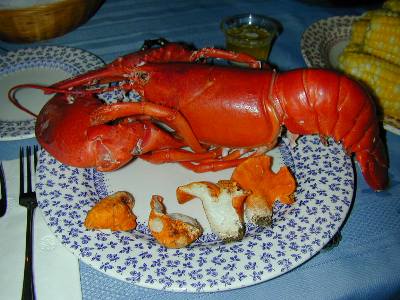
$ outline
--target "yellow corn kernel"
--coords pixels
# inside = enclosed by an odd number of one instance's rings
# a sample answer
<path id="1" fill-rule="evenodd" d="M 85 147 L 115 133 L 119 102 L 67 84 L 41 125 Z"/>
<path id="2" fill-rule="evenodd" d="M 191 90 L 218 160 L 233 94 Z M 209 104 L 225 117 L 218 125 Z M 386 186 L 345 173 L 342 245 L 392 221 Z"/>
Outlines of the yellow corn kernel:
<path id="1" fill-rule="evenodd" d="M 369 20 L 374 17 L 379 16 L 400 16 L 399 10 L 399 12 L 393 11 L 389 9 L 383 8 L 379 9 L 371 10 L 367 11 L 361 15 L 361 19 L 365 20 Z"/>
<path id="2" fill-rule="evenodd" d="M 368 29 L 366 32 L 363 47 L 364 52 L 368 53 L 387 60 L 396 64 L 400 65 L 400 17 L 380 16 L 371 18 Z"/>
<path id="3" fill-rule="evenodd" d="M 400 12 L 400 1 L 398 0 L 387 0 L 389 1 L 385 1 L 383 5 L 383 8 L 388 9 L 395 12 Z"/>
<path id="4" fill-rule="evenodd" d="M 353 21 L 351 31 L 351 37 L 350 42 L 353 43 L 358 44 L 362 44 L 364 40 L 365 35 L 370 21 L 361 19 L 359 20 L 357 20 Z"/>
<path id="5" fill-rule="evenodd" d="M 361 81 L 370 88 L 378 102 L 378 106 L 385 116 L 386 115 L 396 119 L 400 119 L 400 67 L 384 60 L 371 55 L 361 53 L 349 52 L 343 52 L 339 59 L 339 67 L 346 73 Z"/>
<path id="6" fill-rule="evenodd" d="M 343 51 L 346 52 L 362 52 L 363 46 L 364 45 L 350 42 L 344 49 Z"/>

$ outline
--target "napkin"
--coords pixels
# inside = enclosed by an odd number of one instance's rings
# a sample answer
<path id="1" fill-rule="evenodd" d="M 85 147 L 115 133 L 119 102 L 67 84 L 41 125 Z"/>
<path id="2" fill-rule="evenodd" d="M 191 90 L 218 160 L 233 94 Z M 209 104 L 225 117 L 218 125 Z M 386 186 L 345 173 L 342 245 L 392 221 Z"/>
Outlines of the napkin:
<path id="1" fill-rule="evenodd" d="M 64 300 L 62 299 L 75 300 L 82 299 L 79 274 L 79 266 L 77 258 L 62 245 L 55 237 L 49 229 L 41 213 L 40 209 L 35 209 L 34 224 L 34 243 L 33 262 L 36 298 L 42 300 L 53 299 Z M 2 240 L 0 250 L 0 281 L 1 285 L 0 294 L 0 299 L 20 299 L 22 290 L 24 267 L 25 242 L 26 222 L 26 208 L 18 205 L 19 185 L 19 160 L 2 161 L 5 173 L 8 198 L 8 209 L 5 216 L 0 219 L 0 236 Z"/>

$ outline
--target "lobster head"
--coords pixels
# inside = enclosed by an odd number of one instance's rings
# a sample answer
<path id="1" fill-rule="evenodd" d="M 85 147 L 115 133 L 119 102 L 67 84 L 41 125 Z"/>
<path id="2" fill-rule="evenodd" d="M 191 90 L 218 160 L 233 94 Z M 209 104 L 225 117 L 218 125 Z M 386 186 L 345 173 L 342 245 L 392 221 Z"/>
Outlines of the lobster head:
<path id="1" fill-rule="evenodd" d="M 117 123 L 107 122 L 99 123 L 91 117 L 92 113 L 105 104 L 93 96 L 89 95 L 73 98 L 63 94 L 56 94 L 42 109 L 38 116 L 36 124 L 36 137 L 43 148 L 58 160 L 69 166 L 90 168 L 93 167 L 100 171 L 109 171 L 117 169 L 129 162 L 141 144 L 143 133 L 143 124 L 139 122 L 125 122 Z"/>

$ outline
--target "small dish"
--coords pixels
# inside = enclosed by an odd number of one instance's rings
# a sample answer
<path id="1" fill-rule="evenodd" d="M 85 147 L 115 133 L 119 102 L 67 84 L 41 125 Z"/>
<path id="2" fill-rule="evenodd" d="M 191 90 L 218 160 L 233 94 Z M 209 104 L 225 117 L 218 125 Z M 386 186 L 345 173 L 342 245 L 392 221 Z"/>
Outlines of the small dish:
<path id="1" fill-rule="evenodd" d="M 221 25 L 221 30 L 225 33 L 226 48 L 231 51 L 247 53 L 255 57 L 261 61 L 267 61 L 268 59 L 271 47 L 274 40 L 279 33 L 279 27 L 277 22 L 273 19 L 267 16 L 249 13 L 250 14 L 242 14 L 229 17 L 222 20 Z"/>

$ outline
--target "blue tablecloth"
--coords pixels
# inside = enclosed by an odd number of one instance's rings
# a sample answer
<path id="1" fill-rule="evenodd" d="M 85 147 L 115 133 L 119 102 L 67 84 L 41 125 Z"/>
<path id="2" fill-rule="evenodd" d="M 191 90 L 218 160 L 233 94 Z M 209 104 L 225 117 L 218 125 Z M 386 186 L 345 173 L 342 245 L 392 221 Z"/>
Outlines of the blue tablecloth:
<path id="1" fill-rule="evenodd" d="M 354 205 L 347 221 L 342 230 L 342 239 L 339 246 L 329 251 L 324 251 L 296 269 L 275 279 L 250 287 L 224 292 L 201 294 L 175 293 L 146 289 L 111 278 L 84 264 L 80 263 L 81 282 L 83 299 L 155 299 L 161 297 L 165 299 L 241 299 L 247 297 L 258 299 L 385 299 L 400 297 L 400 179 L 400 137 L 389 132 L 386 135 L 390 161 L 390 187 L 383 192 L 376 193 L 369 190 L 357 167 L 357 181 Z M 107 0 L 94 17 L 84 25 L 65 36 L 34 44 L 15 44 L 0 42 L 0 48 L 7 50 L 11 50 L 29 46 L 44 45 L 63 45 L 85 49 L 97 55 L 108 63 L 118 56 L 137 50 L 145 39 L 164 37 L 172 41 L 182 41 L 193 43 L 196 47 L 213 46 L 224 46 L 224 37 L 218 26 L 222 17 L 245 12 L 252 12 L 269 15 L 280 21 L 284 30 L 276 41 L 269 60 L 281 70 L 286 70 L 305 66 L 300 49 L 301 35 L 306 28 L 317 20 L 337 15 L 351 15 L 358 14 L 375 6 L 335 6 L 323 1 L 301 1 L 285 0 L 279 1 L 257 0 L 248 1 L 230 0 L 219 1 L 207 0 L 188 1 L 182 0 Z M 21 141 L 11 142 L 0 142 L 0 158 L 4 160 L 17 158 L 18 146 L 37 143 L 34 138 Z"/>

